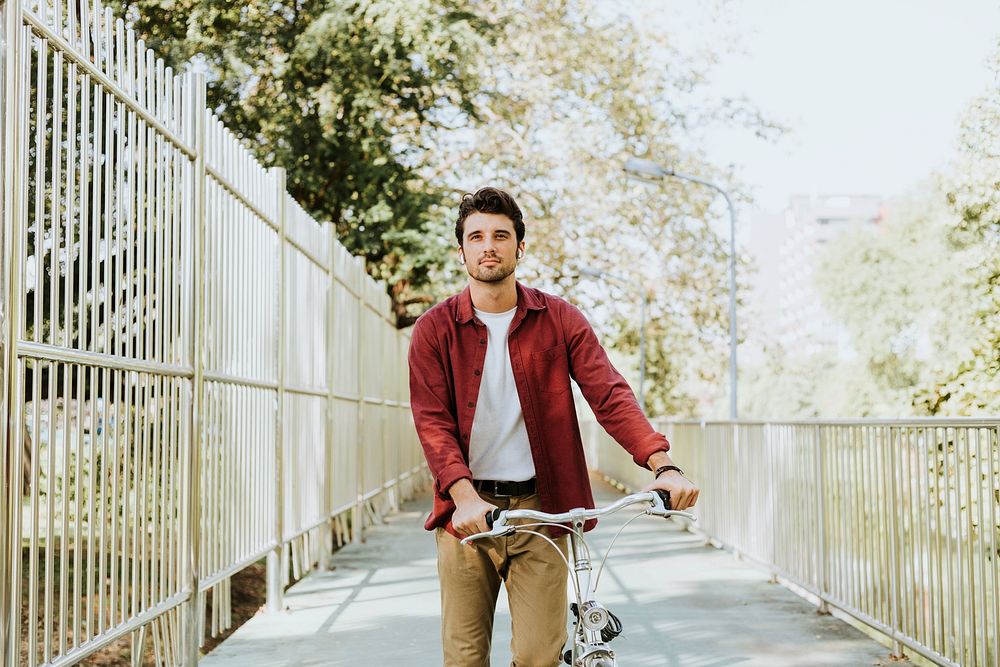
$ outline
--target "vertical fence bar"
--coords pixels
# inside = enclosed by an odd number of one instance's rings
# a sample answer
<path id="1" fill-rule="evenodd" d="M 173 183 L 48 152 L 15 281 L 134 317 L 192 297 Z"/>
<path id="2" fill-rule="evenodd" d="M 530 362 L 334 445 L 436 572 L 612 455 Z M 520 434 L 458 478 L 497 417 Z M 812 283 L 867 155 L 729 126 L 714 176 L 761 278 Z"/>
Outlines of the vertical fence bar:
<path id="1" fill-rule="evenodd" d="M 356 441 L 356 500 L 352 515 L 352 541 L 359 545 L 362 541 L 364 514 L 363 500 L 364 492 L 364 450 L 365 436 L 364 432 L 365 422 L 364 412 L 365 400 L 364 368 L 365 352 L 365 328 L 364 323 L 366 306 L 365 283 L 366 273 L 363 259 L 359 264 L 358 301 L 357 337 L 358 353 L 357 380 L 358 403 Z"/>
<path id="2" fill-rule="evenodd" d="M 325 472 L 321 503 L 324 508 L 325 521 L 321 533 L 320 560 L 318 566 L 321 570 L 329 570 L 332 553 L 332 512 L 334 508 L 333 496 L 334 474 L 334 443 L 333 439 L 335 404 L 335 351 L 327 346 L 325 375 L 327 392 L 326 409 L 326 435 L 324 445 L 324 468 Z M 336 261 L 336 227 L 328 221 L 324 226 L 328 242 L 327 267 L 327 284 L 325 328 L 323 340 L 328 342 L 333 340 L 333 332 L 337 324 L 336 311 Z"/>
<path id="3" fill-rule="evenodd" d="M 829 578 L 829 571 L 826 541 L 826 491 L 823 440 L 819 425 L 814 425 L 813 430 L 813 438 L 815 453 L 814 469 L 815 479 L 814 487 L 817 493 L 816 512 L 817 552 L 818 589 L 820 593 L 819 612 L 825 614 L 829 612 L 826 596 L 830 595 Z"/>
<path id="4" fill-rule="evenodd" d="M 984 535 L 989 534 L 991 538 L 989 544 L 990 550 L 991 574 L 992 610 L 991 614 L 993 635 L 992 640 L 993 662 L 1000 662 L 1000 561 L 1000 514 L 998 510 L 1000 498 L 994 501 L 994 493 L 1000 494 L 1000 487 L 994 488 L 995 481 L 1000 475 L 1000 424 L 992 430 L 992 435 L 987 444 L 987 460 L 986 479 L 990 509 L 988 517 L 989 529 Z"/>
<path id="5" fill-rule="evenodd" d="M 288 284 L 286 256 L 286 171 L 282 168 L 275 168 L 272 172 L 274 176 L 274 193 L 277 198 L 279 270 L 277 284 L 278 313 L 277 352 L 277 405 L 274 449 L 275 453 L 275 502 L 273 528 L 275 547 L 267 554 L 267 580 L 266 603 L 268 612 L 277 612 L 283 608 L 284 557 L 283 524 L 284 515 L 283 488 L 284 424 L 285 370 L 287 300 L 284 292 Z"/>
<path id="6" fill-rule="evenodd" d="M 978 428 L 971 431 L 975 436 L 975 457 L 974 474 L 970 479 L 970 540 L 973 533 L 977 533 L 977 540 L 970 545 L 974 547 L 978 541 L 978 551 L 975 558 L 977 564 L 976 573 L 979 585 L 974 588 L 978 602 L 975 612 L 978 620 L 977 627 L 989 628 L 989 617 L 986 611 L 986 602 L 988 594 L 988 584 L 986 576 L 986 564 L 987 560 L 985 545 L 988 532 L 985 521 L 984 507 L 987 502 L 992 502 L 992 498 L 986 498 L 985 489 L 987 477 L 983 468 L 983 451 L 982 442 L 985 438 L 989 444 L 988 431 Z M 977 633 L 979 658 L 985 664 L 989 659 L 988 638 L 989 630 Z M 976 515 L 971 511 L 973 500 L 971 495 L 975 490 L 975 501 Z M 972 452 L 970 443 L 970 458 Z"/>
<path id="7" fill-rule="evenodd" d="M 191 328 L 190 352 L 194 372 L 191 400 L 191 428 L 187 444 L 186 478 L 187 528 L 186 532 L 187 546 L 185 557 L 188 562 L 187 582 L 190 592 L 186 607 L 182 664 L 188 667 L 196 667 L 199 655 L 201 618 L 199 589 L 200 515 L 200 452 L 204 434 L 203 410 L 204 372 L 204 360 L 203 339 L 205 320 L 203 281 L 206 269 L 205 246 L 206 188 L 206 82 L 203 74 L 190 74 L 187 78 L 190 120 L 194 141 L 195 159 L 193 181 L 193 269 L 190 281 L 193 298 L 193 320 Z"/>
<path id="8" fill-rule="evenodd" d="M 883 429 L 884 437 L 881 445 L 887 448 L 888 465 L 882 469 L 889 478 L 887 502 L 881 507 L 889 514 L 890 536 L 888 543 L 891 570 L 890 589 L 890 624 L 893 629 L 892 648 L 894 656 L 903 656 L 903 647 L 898 638 L 902 635 L 901 616 L 901 589 L 903 585 L 901 562 L 904 551 L 904 542 L 901 516 L 899 518 L 899 488 L 897 477 L 902 469 L 899 460 L 900 447 L 896 446 L 898 441 L 896 437 L 898 429 L 886 425 Z M 881 480 L 880 489 L 886 489 L 885 480 Z"/>
<path id="9" fill-rule="evenodd" d="M 8 122 L 12 114 L 7 104 L 12 97 L 7 85 L 12 79 L 6 70 L 11 58 L 10 36 L 14 33 L 8 30 L 7 20 L 12 11 L 9 1 L 0 3 L 0 111 L 0 183 L 4 184 L 0 198 L 0 291 L 0 428 L 5 435 L 0 443 L 0 572 L 9 572 L 9 555 L 13 541 L 9 532 L 8 510 L 15 505 L 8 501 L 9 492 L 14 485 L 14 477 L 7 465 L 8 452 L 13 442 L 9 440 L 8 407 L 9 387 L 8 370 L 12 365 L 9 358 L 10 342 L 13 337 L 8 329 L 10 318 L 8 305 L 17 297 L 7 291 L 11 281 L 7 275 L 12 256 L 7 239 L 12 238 L 6 213 L 10 208 L 7 198 L 14 193 L 5 177 L 12 171 L 7 163 L 11 159 L 8 150 L 9 142 Z M 8 622 L 10 610 L 8 583 L 6 577 L 0 577 L 0 663 L 4 665 L 8 633 Z"/>

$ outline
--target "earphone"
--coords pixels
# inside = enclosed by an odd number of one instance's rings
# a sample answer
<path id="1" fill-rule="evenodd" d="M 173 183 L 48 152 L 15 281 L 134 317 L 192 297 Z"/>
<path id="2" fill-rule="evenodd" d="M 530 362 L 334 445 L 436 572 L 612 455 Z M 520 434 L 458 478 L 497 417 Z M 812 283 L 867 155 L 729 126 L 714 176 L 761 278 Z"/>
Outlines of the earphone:
<path id="1" fill-rule="evenodd" d="M 519 250 L 518 250 L 516 254 L 516 258 L 520 260 L 523 256 L 523 252 Z"/>

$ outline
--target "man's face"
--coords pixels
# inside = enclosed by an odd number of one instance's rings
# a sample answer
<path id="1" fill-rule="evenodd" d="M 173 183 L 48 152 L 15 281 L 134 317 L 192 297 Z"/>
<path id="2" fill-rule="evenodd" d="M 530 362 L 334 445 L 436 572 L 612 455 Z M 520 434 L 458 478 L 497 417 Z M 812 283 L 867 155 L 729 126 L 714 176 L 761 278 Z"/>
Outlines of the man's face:
<path id="1" fill-rule="evenodd" d="M 472 278 L 481 282 L 490 283 L 501 282 L 513 273 L 516 267 L 518 250 L 523 251 L 524 243 L 517 243 L 513 221 L 503 214 L 482 213 L 476 212 L 465 219 L 463 245 L 459 252 L 464 252 L 466 270 Z"/>

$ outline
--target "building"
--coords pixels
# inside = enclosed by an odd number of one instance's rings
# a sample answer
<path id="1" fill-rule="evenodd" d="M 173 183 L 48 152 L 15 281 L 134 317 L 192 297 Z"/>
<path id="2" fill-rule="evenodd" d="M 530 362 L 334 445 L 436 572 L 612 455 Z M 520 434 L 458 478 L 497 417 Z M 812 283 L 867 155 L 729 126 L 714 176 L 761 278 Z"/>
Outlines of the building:
<path id="1" fill-rule="evenodd" d="M 758 328 L 764 338 L 759 344 L 778 344 L 785 349 L 809 353 L 833 349 L 842 357 L 849 357 L 852 353 L 846 330 L 823 307 L 813 276 L 823 246 L 839 236 L 869 225 L 877 225 L 883 217 L 883 200 L 877 195 L 829 195 L 817 196 L 799 195 L 791 198 L 786 209 L 778 213 L 762 213 L 752 218 L 748 249 L 755 267 L 751 292 L 751 307 L 767 326 Z"/>

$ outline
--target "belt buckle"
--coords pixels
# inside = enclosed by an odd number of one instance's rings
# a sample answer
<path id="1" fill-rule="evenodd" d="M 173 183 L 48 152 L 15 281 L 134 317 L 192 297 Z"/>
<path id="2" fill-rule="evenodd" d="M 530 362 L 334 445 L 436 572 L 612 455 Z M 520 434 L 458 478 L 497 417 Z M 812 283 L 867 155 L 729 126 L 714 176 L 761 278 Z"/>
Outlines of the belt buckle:
<path id="1" fill-rule="evenodd" d="M 494 480 L 493 487 L 493 496 L 500 498 L 510 498 L 516 494 L 502 493 L 501 494 L 500 487 L 501 482 Z"/>

